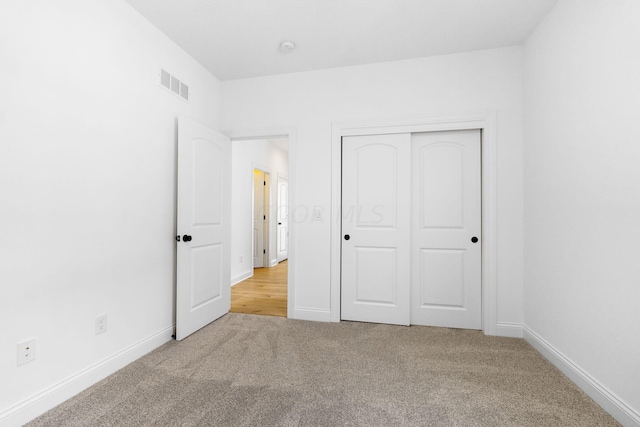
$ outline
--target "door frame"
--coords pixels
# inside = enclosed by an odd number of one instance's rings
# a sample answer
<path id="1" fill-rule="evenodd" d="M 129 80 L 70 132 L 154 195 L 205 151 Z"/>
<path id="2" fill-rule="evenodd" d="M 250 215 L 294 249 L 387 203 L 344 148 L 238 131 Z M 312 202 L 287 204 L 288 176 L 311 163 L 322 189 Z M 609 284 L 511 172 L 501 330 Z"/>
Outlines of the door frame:
<path id="1" fill-rule="evenodd" d="M 341 276 L 341 250 L 342 236 L 341 232 L 342 198 L 342 136 L 351 136 L 402 133 L 408 133 L 481 129 L 482 207 L 482 259 L 481 264 L 482 308 L 482 330 L 487 335 L 497 335 L 497 286 L 496 267 L 497 263 L 496 192 L 497 179 L 496 150 L 495 111 L 443 116 L 386 119 L 332 123 L 332 142 L 331 153 L 332 163 L 331 186 L 332 192 L 331 217 L 330 316 L 331 322 L 340 322 Z"/>
<path id="2" fill-rule="evenodd" d="M 235 141 L 265 139 L 284 137 L 288 139 L 289 148 L 288 157 L 289 196 L 288 217 L 292 219 L 292 212 L 295 205 L 295 180 L 296 172 L 294 159 L 297 142 L 297 129 L 294 127 L 271 127 L 246 130 L 225 130 L 220 132 L 230 138 L 232 145 Z M 289 247 L 288 258 L 287 287 L 287 318 L 293 318 L 295 309 L 294 305 L 295 297 L 295 267 L 296 263 L 295 248 L 295 223 L 289 221 L 289 238 L 288 243 Z M 255 165 L 259 169 L 263 169 Z"/>

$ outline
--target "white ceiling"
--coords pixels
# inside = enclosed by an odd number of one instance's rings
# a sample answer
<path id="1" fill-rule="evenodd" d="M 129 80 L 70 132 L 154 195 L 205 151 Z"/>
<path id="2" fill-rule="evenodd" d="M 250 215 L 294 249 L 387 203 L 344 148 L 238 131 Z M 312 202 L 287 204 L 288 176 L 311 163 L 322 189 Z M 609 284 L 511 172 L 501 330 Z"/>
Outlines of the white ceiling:
<path id="1" fill-rule="evenodd" d="M 125 0 L 221 80 L 226 80 L 405 59 L 501 47 L 521 44 L 558 0 Z M 281 41 L 292 40 L 298 48 L 292 53 L 286 55 L 278 50 Z"/>

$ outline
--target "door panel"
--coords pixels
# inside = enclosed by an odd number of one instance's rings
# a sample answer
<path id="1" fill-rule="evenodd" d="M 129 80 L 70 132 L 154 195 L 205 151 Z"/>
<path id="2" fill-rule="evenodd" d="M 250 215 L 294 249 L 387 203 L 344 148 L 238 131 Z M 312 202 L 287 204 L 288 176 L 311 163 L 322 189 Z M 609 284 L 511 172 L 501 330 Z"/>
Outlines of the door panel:
<path id="1" fill-rule="evenodd" d="M 284 227 L 280 227 L 279 232 L 279 253 L 282 257 L 281 259 L 279 256 L 278 260 L 279 262 L 285 259 L 286 259 L 287 247 L 287 229 Z"/>
<path id="2" fill-rule="evenodd" d="M 419 178 L 416 183 L 419 187 L 419 200 L 421 212 L 421 228 L 461 228 L 463 224 L 464 199 L 463 188 L 463 177 L 464 173 L 463 164 L 463 147 L 456 144 L 439 143 L 425 146 L 419 150 Z"/>
<path id="3" fill-rule="evenodd" d="M 409 325 L 410 255 L 409 235 L 410 231 L 409 198 L 410 134 L 405 134 L 343 137 L 342 235 L 350 238 L 342 240 L 342 264 L 341 319 L 407 325 Z"/>
<path id="4" fill-rule="evenodd" d="M 464 307 L 464 276 L 463 272 L 464 268 L 463 259 L 464 251 L 452 249 L 440 250 L 442 249 L 421 249 L 420 274 L 419 281 L 417 285 L 420 286 L 420 308 L 437 307 Z"/>
<path id="5" fill-rule="evenodd" d="M 397 198 L 398 176 L 398 148 L 387 144 L 373 143 L 374 144 L 363 145 L 357 148 L 355 154 L 355 186 L 355 204 L 356 210 L 355 227 L 360 229 L 365 228 L 396 228 L 398 202 Z"/>
<path id="6" fill-rule="evenodd" d="M 396 289 L 397 285 L 396 280 L 397 273 L 396 262 L 396 257 L 397 251 L 393 248 L 373 248 L 361 247 L 356 249 L 356 294 L 355 303 L 371 303 L 395 305 L 397 301 L 396 298 Z"/>
<path id="7" fill-rule="evenodd" d="M 191 298 L 191 310 L 196 309 L 205 304 L 209 303 L 222 296 L 222 279 L 221 274 L 222 252 L 222 248 L 220 244 L 214 244 L 193 248 L 192 253 L 192 271 L 193 271 L 191 287 L 192 291 Z"/>
<path id="8" fill-rule="evenodd" d="M 479 130 L 418 133 L 412 136 L 412 188 L 411 299 L 411 324 L 477 329 L 481 328 L 481 147 Z M 480 240 L 472 244 L 472 236 Z"/>
<path id="9" fill-rule="evenodd" d="M 177 229 L 181 240 L 177 244 L 176 337 L 179 341 L 229 311 L 230 304 L 230 174 L 231 148 L 229 139 L 189 119 L 181 117 L 178 124 L 178 188 Z M 184 239 L 185 235 L 191 236 L 190 242 Z"/>
<path id="10" fill-rule="evenodd" d="M 223 169 L 221 163 L 224 157 L 221 147 L 213 144 L 209 141 L 204 139 L 195 139 L 193 142 L 192 168 L 193 174 L 193 197 L 192 201 L 193 205 L 193 225 L 197 226 L 216 225 L 220 225 L 222 216 L 222 207 L 219 202 L 221 200 L 223 191 Z"/>

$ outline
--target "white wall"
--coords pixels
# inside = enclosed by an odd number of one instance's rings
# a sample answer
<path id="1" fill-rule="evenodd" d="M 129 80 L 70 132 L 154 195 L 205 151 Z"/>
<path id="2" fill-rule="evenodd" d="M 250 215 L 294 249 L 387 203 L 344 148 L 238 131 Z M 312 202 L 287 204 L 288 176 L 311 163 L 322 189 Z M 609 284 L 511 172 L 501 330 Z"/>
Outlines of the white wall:
<path id="1" fill-rule="evenodd" d="M 278 174 L 288 179 L 288 153 L 281 149 L 269 140 L 240 140 L 232 142 L 232 206 L 231 257 L 231 283 L 234 284 L 253 275 L 253 254 L 252 250 L 253 240 L 253 170 L 257 168 L 270 173 L 270 214 L 269 231 L 270 241 L 269 247 L 270 265 L 277 263 L 276 257 L 277 189 L 277 180 Z M 241 256 L 243 261 L 239 262 Z"/>
<path id="2" fill-rule="evenodd" d="M 561 0 L 525 44 L 525 133 L 524 168 L 525 220 L 524 319 L 527 329 L 590 378 L 627 404 L 627 411 L 635 411 L 636 423 L 640 424 L 640 216 L 640 27 L 640 3 L 636 0 Z"/>
<path id="3" fill-rule="evenodd" d="M 88 385 L 81 379 L 65 384 L 74 374 L 102 375 L 136 352 L 145 351 L 170 339 L 174 321 L 176 116 L 185 114 L 215 129 L 220 109 L 220 82 L 121 0 L 33 0 L 3 2 L 0 17 L 0 260 L 0 423 L 20 423 L 53 405 L 60 396 Z M 163 67 L 191 86 L 191 101 L 186 103 L 159 87 L 159 67 Z M 16 342 L 37 337 L 37 361 L 16 368 Z M 108 332 L 94 336 L 94 317 L 106 313 L 108 317 Z M 105 368 L 100 363 L 120 353 L 121 357 Z M 63 391 L 49 388 L 64 385 Z"/>
<path id="4" fill-rule="evenodd" d="M 498 187 L 497 191 L 498 243 L 498 323 L 520 325 L 522 318 L 522 58 L 520 46 L 484 51 L 337 69 L 222 82 L 223 103 L 222 130 L 233 131 L 267 128 L 273 126 L 296 128 L 297 136 L 294 154 L 296 215 L 290 220 L 290 226 L 295 228 L 295 308 L 298 318 L 313 318 L 313 313 L 326 312 L 330 309 L 330 217 L 321 222 L 314 222 L 308 213 L 317 205 L 330 212 L 331 162 L 331 123 L 352 120 L 414 116 L 435 116 L 470 112 L 495 111 L 497 116 Z"/>
<path id="5" fill-rule="evenodd" d="M 296 215 L 291 221 L 296 230 L 296 307 L 329 310 L 329 218 L 315 223 L 308 214 L 314 206 L 330 207 L 331 123 L 351 120 L 451 114 L 491 110 L 497 113 L 498 175 L 498 324 L 506 327 L 523 322 L 523 215 L 525 233 L 524 320 L 530 338 L 551 348 L 611 394 L 631 415 L 640 413 L 640 339 L 639 283 L 640 141 L 640 60 L 636 50 L 640 42 L 640 3 L 634 0 L 562 0 L 525 44 L 525 90 L 524 209 L 523 213 L 522 48 L 516 47 L 388 63 L 224 82 L 223 85 L 122 1 L 73 0 L 4 3 L 0 21 L 0 269 L 0 422 L 22 423 L 87 384 L 76 378 L 103 376 L 135 354 L 168 340 L 174 323 L 175 117 L 184 114 L 217 129 L 221 90 L 224 103 L 221 127 L 232 132 L 282 126 L 296 128 Z M 191 101 L 187 104 L 157 86 L 159 67 L 167 69 L 191 86 Z M 251 237 L 239 238 L 232 250 L 232 277 L 248 271 Z M 16 369 L 16 343 L 36 336 L 38 360 Z M 94 317 L 106 313 L 109 317 L 107 334 L 94 336 Z M 234 179 L 234 194 L 247 185 Z M 242 253 L 246 264 L 237 263 Z"/>

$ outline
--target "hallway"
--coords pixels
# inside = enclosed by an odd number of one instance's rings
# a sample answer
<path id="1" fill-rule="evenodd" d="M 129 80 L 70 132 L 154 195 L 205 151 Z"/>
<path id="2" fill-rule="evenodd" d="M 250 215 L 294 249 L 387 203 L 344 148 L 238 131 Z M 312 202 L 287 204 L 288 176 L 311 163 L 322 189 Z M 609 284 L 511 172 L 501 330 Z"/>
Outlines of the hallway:
<path id="1" fill-rule="evenodd" d="M 231 287 L 231 307 L 230 312 L 239 313 L 287 317 L 287 283 L 288 261 L 286 260 L 271 268 L 260 268 L 254 269 L 254 275 L 250 278 L 243 281 Z"/>

